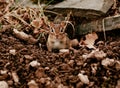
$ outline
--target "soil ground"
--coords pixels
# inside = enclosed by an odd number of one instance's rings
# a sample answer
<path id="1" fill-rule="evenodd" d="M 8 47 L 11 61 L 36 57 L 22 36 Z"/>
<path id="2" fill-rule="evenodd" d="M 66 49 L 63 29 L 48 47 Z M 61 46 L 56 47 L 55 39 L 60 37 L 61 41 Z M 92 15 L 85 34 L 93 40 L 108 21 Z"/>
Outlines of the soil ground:
<path id="1" fill-rule="evenodd" d="M 70 51 L 70 53 L 59 53 L 49 52 L 46 48 L 46 44 L 44 45 L 40 45 L 39 43 L 31 44 L 26 41 L 24 41 L 24 39 L 17 38 L 13 33 L 13 29 L 11 28 L 5 28 L 5 30 L 1 31 L 2 29 L 0 31 L 0 84 L 2 80 L 3 81 L 7 82 L 9 86 L 9 88 L 119 88 L 118 83 L 120 86 L 120 33 L 120 29 L 118 29 L 111 31 L 105 32 L 106 36 L 106 40 L 105 42 L 104 34 L 103 32 L 99 33 L 97 33 L 98 37 L 98 38 L 95 42 L 95 47 L 99 49 L 99 51 L 103 51 L 106 55 L 105 57 L 100 57 L 102 54 L 98 56 L 99 58 L 94 57 L 85 59 L 84 57 L 83 59 L 83 55 L 87 54 L 88 56 L 93 50 L 94 49 L 89 49 L 86 47 L 81 47 L 77 48 L 78 52 L 74 52 Z M 6 21 L 7 17 L 3 22 L 3 26 L 10 26 L 7 24 L 12 24 L 12 21 L 15 25 L 17 23 L 21 23 L 20 20 L 22 19 L 13 20 L 10 22 L 8 22 L 10 19 Z M 84 84 L 86 83 L 82 82 L 78 75 L 80 73 L 84 74 L 82 75 L 87 75 L 87 76 L 89 80 L 89 84 Z M 22 14 L 29 21 L 31 20 L 29 16 L 29 14 L 25 13 L 24 15 L 24 9 L 19 9 L 16 11 L 22 10 L 21 15 L 17 15 L 22 17 Z M 104 65 L 108 64 L 108 66 L 104 66 L 102 63 L 103 59 L 106 59 L 104 58 L 109 58 L 109 60 L 113 60 L 113 64 L 108 62 Z M 21 27 L 21 29 L 25 29 L 22 31 L 27 31 L 27 26 L 23 24 L 23 23 L 27 22 L 25 18 L 24 20 Z M 37 60 L 38 64 L 39 65 L 33 66 L 35 63 L 31 65 L 32 61 L 36 62 Z M 2 21 L 2 17 L 5 14 L 1 12 L 5 10 L 1 10 L 0 16 Z M 115 11 L 111 10 L 109 14 L 115 14 Z M 2 4 L 1 3 L 1 8 L 4 8 L 7 7 Z M 118 66 L 116 69 L 116 65 L 114 62 L 118 62 Z M 29 85 L 32 79 L 33 84 Z M 31 31 L 27 34 L 31 35 Z M 34 13 L 34 9 L 29 9 L 32 10 Z M 2 25 L 2 24 L 0 24 L 0 29 Z M 85 77 L 82 78 L 85 80 Z M 0 86 L 2 85 L 1 83 Z"/>
<path id="2" fill-rule="evenodd" d="M 1 80 L 7 81 L 11 88 L 28 88 L 28 82 L 30 82 L 30 80 L 34 80 L 38 83 L 39 87 L 40 88 L 59 88 L 58 85 L 63 87 L 59 87 L 61 88 L 108 88 L 115 88 L 117 84 L 117 82 L 120 78 L 120 71 L 115 70 L 113 67 L 108 68 L 110 69 L 105 68 L 101 65 L 101 61 L 100 61 L 95 58 L 84 60 L 81 56 L 85 53 L 91 52 L 91 50 L 86 48 L 80 48 L 78 49 L 78 53 L 66 53 L 60 54 L 62 53 L 57 53 L 49 52 L 43 48 L 40 47 L 39 44 L 32 45 L 20 40 L 13 35 L 12 34 L 11 30 L 6 30 L 5 32 L 1 33 L 0 34 L 0 70 L 7 70 L 8 73 L 3 75 L 1 73 L 0 77 L 0 81 Z M 119 28 L 118 30 L 110 31 L 111 32 L 106 32 L 107 41 L 104 41 L 104 38 L 102 37 L 103 33 L 98 33 L 98 34 L 101 39 L 97 40 L 99 41 L 103 41 L 103 44 L 97 44 L 97 41 L 95 45 L 95 46 L 102 50 L 106 53 L 108 58 L 114 59 L 120 61 L 120 33 Z M 91 85 L 83 84 L 78 77 L 78 74 L 82 72 L 82 71 L 87 75 L 91 83 Z M 12 72 L 16 72 L 19 78 L 19 83 L 14 82 L 13 77 L 9 74 Z M 36 60 L 40 63 L 40 66 L 35 67 L 29 66 L 29 62 Z M 96 64 L 98 69 L 97 70 L 96 74 L 92 74 L 91 69 L 91 65 L 94 65 L 92 64 Z M 13 55 L 8 52 L 13 49 L 17 50 L 15 55 Z M 105 46 L 104 42 L 105 43 L 107 44 Z"/>

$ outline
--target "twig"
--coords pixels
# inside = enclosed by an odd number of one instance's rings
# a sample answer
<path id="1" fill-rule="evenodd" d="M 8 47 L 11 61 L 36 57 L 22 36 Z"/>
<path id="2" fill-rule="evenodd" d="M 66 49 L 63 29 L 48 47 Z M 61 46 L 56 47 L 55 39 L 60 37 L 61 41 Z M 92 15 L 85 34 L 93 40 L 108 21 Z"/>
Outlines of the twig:
<path id="1" fill-rule="evenodd" d="M 116 9 L 117 5 L 116 3 L 118 2 L 116 0 L 112 0 L 114 1 L 112 9 Z"/>
<path id="2" fill-rule="evenodd" d="M 66 24 L 67 23 L 64 28 L 64 31 L 69 23 L 72 27 L 73 29 L 73 37 L 75 33 L 75 28 L 73 24 L 71 24 L 73 23 L 69 21 L 70 19 L 70 17 L 72 13 L 71 11 L 67 16 L 67 18 L 65 20 Z"/>
<path id="3" fill-rule="evenodd" d="M 25 1 L 26 0 L 24 0 L 18 3 L 13 3 L 17 6 L 15 7 L 21 7 L 22 5 Z"/>
<path id="4" fill-rule="evenodd" d="M 57 15 L 61 15 L 61 14 L 53 11 L 47 10 L 42 10 L 45 12 L 51 13 Z"/>
<path id="5" fill-rule="evenodd" d="M 71 20 L 70 19 L 71 11 L 68 15 L 67 13 L 67 16 L 64 22 L 66 22 L 67 23 L 64 28 L 64 30 L 65 30 L 68 24 L 67 21 Z"/>
<path id="6" fill-rule="evenodd" d="M 40 11 L 41 12 L 40 17 L 43 16 L 45 16 L 44 13 L 42 6 L 40 4 L 40 0 L 38 0 L 38 4 Z"/>
<path id="7" fill-rule="evenodd" d="M 104 36 L 105 42 L 106 40 L 106 35 L 105 30 L 104 19 L 102 20 L 102 24 Z"/>
<path id="8" fill-rule="evenodd" d="M 40 10 L 39 18 L 44 18 L 44 22 L 49 25 L 47 17 L 45 16 L 43 8 L 40 4 L 40 0 L 38 0 L 39 12 Z"/>

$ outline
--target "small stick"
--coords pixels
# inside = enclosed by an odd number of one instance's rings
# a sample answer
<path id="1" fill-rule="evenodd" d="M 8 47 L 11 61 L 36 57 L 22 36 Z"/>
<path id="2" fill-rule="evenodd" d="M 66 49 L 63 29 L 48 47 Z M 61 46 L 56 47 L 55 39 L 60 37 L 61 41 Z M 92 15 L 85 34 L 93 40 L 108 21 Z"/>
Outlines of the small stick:
<path id="1" fill-rule="evenodd" d="M 103 18 L 102 23 L 103 27 L 102 25 L 103 28 L 104 38 L 106 42 L 106 36 L 105 29 L 104 20 Z"/>

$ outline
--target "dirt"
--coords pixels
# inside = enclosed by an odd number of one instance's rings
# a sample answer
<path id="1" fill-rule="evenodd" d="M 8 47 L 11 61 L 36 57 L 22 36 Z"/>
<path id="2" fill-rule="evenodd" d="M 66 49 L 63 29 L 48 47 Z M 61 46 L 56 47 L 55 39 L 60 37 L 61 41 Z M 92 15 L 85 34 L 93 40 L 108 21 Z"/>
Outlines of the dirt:
<path id="1" fill-rule="evenodd" d="M 117 82 L 120 78 L 120 71 L 115 70 L 113 67 L 108 68 L 110 69 L 105 68 L 101 65 L 101 61 L 100 61 L 95 58 L 93 58 L 86 60 L 82 57 L 83 54 L 91 52 L 91 50 L 86 48 L 80 48 L 78 49 L 78 53 L 57 53 L 49 52 L 43 48 L 42 48 L 37 44 L 32 45 L 27 43 L 27 42 L 22 41 L 14 36 L 11 32 L 11 30 L 6 30 L 5 32 L 1 33 L 0 34 L 0 71 L 4 70 L 8 72 L 5 74 L 0 74 L 0 80 L 3 80 L 7 82 L 11 88 L 28 88 L 28 82 L 30 82 L 30 80 L 35 80 L 39 87 L 40 88 L 59 88 L 58 85 L 63 87 L 59 87 L 61 88 L 90 88 L 115 88 L 117 84 Z M 120 61 L 120 34 L 119 36 L 120 31 L 119 30 L 115 30 L 112 32 L 108 32 L 106 33 L 107 37 L 107 41 L 104 41 L 104 38 L 99 39 L 99 41 L 103 41 L 103 44 L 100 43 L 100 44 L 96 42 L 95 46 L 104 51 L 107 55 L 106 57 Z M 92 84 L 87 85 L 82 83 L 77 75 L 82 72 L 88 76 L 88 77 L 91 83 Z M 19 80 L 19 83 L 16 83 L 13 78 L 11 74 L 12 72 L 16 72 L 18 76 Z M 40 64 L 39 66 L 34 67 L 30 66 L 30 62 L 35 61 L 33 60 L 37 60 Z M 94 75 L 91 71 L 91 65 L 94 65 L 92 64 L 96 64 L 98 68 L 95 73 Z M 10 53 L 10 50 L 16 50 L 15 54 Z M 102 38 L 103 33 L 98 33 Z"/>
<path id="2" fill-rule="evenodd" d="M 3 84 L 3 81 L 6 82 L 9 87 L 10 88 L 119 88 L 120 82 L 119 84 L 120 78 L 120 29 L 118 29 L 111 31 L 105 32 L 106 36 L 104 34 L 103 32 L 97 33 L 98 37 L 99 38 L 95 41 L 94 48 L 95 49 L 91 49 L 85 46 L 81 46 L 77 47 L 77 53 L 72 50 L 69 52 L 64 53 L 50 52 L 47 50 L 45 41 L 40 39 L 39 41 L 32 43 L 30 42 L 37 39 L 42 30 L 42 28 L 48 30 L 45 23 L 42 19 L 38 20 L 33 20 L 31 19 L 36 19 L 33 17 L 37 17 L 39 16 L 33 14 L 35 13 L 39 13 L 35 9 L 25 8 L 13 9 L 17 12 L 14 14 L 11 10 L 9 12 L 9 4 L 8 6 L 8 14 L 11 11 L 11 13 L 15 16 L 8 16 L 5 10 L 5 6 L 2 6 L 4 1 L 4 0 L 3 1 L 1 5 L 2 10 L 0 11 L 5 11 L 0 13 L 0 19 L 1 17 L 0 24 L 0 77 L 0 88 L 9 88 Z M 23 33 L 25 36 L 20 35 L 16 36 L 13 32 L 13 28 L 16 28 L 18 30 L 23 31 L 18 33 L 19 34 Z M 31 27 L 30 21 L 40 24 L 37 26 Z M 33 37 L 30 41 L 29 36 L 29 35 Z M 7 16 L 9 17 L 4 18 L 4 13 L 5 13 L 6 17 Z M 27 13 L 31 10 L 31 14 Z M 77 38 L 81 40 L 81 36 Z M 79 74 L 82 74 L 82 77 L 79 76 Z M 98 49 L 100 50 L 96 51 L 94 51 Z M 37 27 L 39 26 L 41 27 L 39 28 Z M 19 16 L 15 17 L 17 15 L 16 14 Z M 25 17 L 22 19 L 20 18 Z M 32 14 L 33 18 L 31 16 Z M 84 57 L 86 56 L 87 58 Z"/>

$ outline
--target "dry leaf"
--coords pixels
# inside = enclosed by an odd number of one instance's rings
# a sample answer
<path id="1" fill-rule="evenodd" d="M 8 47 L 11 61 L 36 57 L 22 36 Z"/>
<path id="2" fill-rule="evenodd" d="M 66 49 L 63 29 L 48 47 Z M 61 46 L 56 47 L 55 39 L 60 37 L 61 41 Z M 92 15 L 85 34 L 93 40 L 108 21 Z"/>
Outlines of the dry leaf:
<path id="1" fill-rule="evenodd" d="M 60 53 L 69 53 L 69 49 L 60 49 L 60 51 L 59 49 Z"/>
<path id="2" fill-rule="evenodd" d="M 120 78 L 117 82 L 117 84 L 115 88 L 120 88 Z"/>
<path id="3" fill-rule="evenodd" d="M 0 81 L 0 88 L 9 88 L 8 85 L 9 84 L 5 81 Z"/>
<path id="4" fill-rule="evenodd" d="M 116 70 L 119 71 L 120 69 L 120 61 L 116 61 L 115 66 Z"/>
<path id="5" fill-rule="evenodd" d="M 10 51 L 9 49 L 9 53 L 13 55 L 16 55 L 16 50 L 15 49 L 11 49 Z"/>
<path id="6" fill-rule="evenodd" d="M 22 31 L 18 31 L 17 29 L 13 29 L 13 32 L 16 37 L 22 40 L 26 41 L 31 44 L 35 44 L 37 41 L 37 39 L 33 38 L 33 36 L 27 34 Z"/>
<path id="7" fill-rule="evenodd" d="M 95 49 L 94 44 L 96 39 L 98 39 L 98 37 L 96 33 L 94 32 L 85 36 L 86 40 L 82 40 L 81 43 L 82 44 L 89 48 L 91 48 Z"/>
<path id="8" fill-rule="evenodd" d="M 12 75 L 14 82 L 19 83 L 19 78 L 16 72 L 12 72 Z"/>
<path id="9" fill-rule="evenodd" d="M 28 83 L 29 88 L 39 88 L 37 83 L 33 80 L 32 80 L 29 82 Z"/>
<path id="10" fill-rule="evenodd" d="M 85 84 L 89 84 L 89 80 L 87 75 L 84 75 L 80 73 L 78 75 L 79 79 L 80 77 L 81 82 L 83 82 Z"/>
<path id="11" fill-rule="evenodd" d="M 44 22 L 45 21 L 41 18 L 42 19 L 36 19 L 31 22 L 31 25 L 36 28 L 34 29 L 33 33 L 35 34 L 38 34 L 40 32 L 39 28 L 43 26 Z"/>
<path id="12" fill-rule="evenodd" d="M 90 58 L 96 58 L 98 60 L 104 59 L 105 56 L 106 58 L 106 53 L 105 53 L 101 50 L 100 52 L 99 49 L 95 49 L 97 50 L 93 50 L 91 53 L 84 55 L 83 54 L 83 58 L 87 59 Z"/>
<path id="13" fill-rule="evenodd" d="M 101 63 L 102 65 L 106 67 L 111 66 L 113 66 L 115 64 L 115 60 L 113 59 L 105 58 L 107 59 L 103 59 Z"/>
<path id="14" fill-rule="evenodd" d="M 0 70 L 0 74 L 4 75 L 5 73 L 6 75 L 8 71 L 6 70 Z"/>
<path id="15" fill-rule="evenodd" d="M 30 55 L 24 55 L 25 58 L 29 60 L 32 60 L 34 58 Z"/>
<path id="16" fill-rule="evenodd" d="M 91 72 L 95 75 L 97 71 L 98 68 L 96 63 L 92 64 L 91 65 L 91 69 L 92 71 Z"/>
<path id="17" fill-rule="evenodd" d="M 62 85 L 64 84 L 60 84 L 56 87 L 59 88 L 67 88 L 69 87 Z"/>
<path id="18" fill-rule="evenodd" d="M 44 24 L 44 20 L 42 18 L 40 19 L 36 19 L 31 22 L 31 25 L 36 28 L 38 29 L 39 28 Z"/>
<path id="19" fill-rule="evenodd" d="M 29 39 L 29 35 L 23 32 L 18 31 L 17 29 L 13 29 L 13 31 L 17 38 L 18 37 L 20 39 L 24 40 L 28 40 Z"/>
<path id="20" fill-rule="evenodd" d="M 45 77 L 45 69 L 41 67 L 40 67 L 36 70 L 35 75 L 37 78 Z"/>

